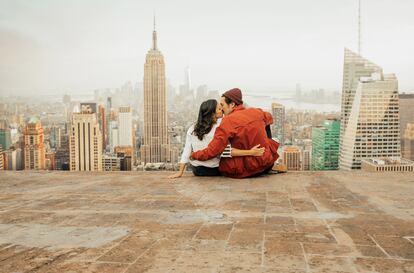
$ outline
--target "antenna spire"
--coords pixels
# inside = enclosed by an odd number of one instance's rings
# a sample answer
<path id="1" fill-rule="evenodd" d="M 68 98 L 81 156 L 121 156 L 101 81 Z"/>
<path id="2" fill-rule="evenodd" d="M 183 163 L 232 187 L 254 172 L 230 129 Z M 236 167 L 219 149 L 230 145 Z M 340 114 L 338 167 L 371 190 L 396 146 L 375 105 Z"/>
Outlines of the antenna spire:
<path id="1" fill-rule="evenodd" d="M 358 54 L 361 55 L 361 0 L 359 0 L 358 7 Z"/>
<path id="2" fill-rule="evenodd" d="M 155 12 L 154 10 L 153 23 L 153 45 L 152 49 L 155 50 L 157 50 L 157 40 L 156 25 L 156 21 Z"/>
<path id="3" fill-rule="evenodd" d="M 156 31 L 156 20 L 155 11 L 154 9 L 153 16 L 153 30 Z"/>

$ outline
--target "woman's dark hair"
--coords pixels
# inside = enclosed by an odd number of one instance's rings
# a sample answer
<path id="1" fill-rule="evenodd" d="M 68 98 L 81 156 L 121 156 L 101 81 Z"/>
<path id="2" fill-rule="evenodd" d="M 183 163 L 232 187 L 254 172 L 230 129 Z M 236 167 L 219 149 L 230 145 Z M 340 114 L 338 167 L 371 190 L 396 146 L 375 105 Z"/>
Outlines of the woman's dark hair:
<path id="1" fill-rule="evenodd" d="M 202 102 L 200 106 L 198 118 L 196 123 L 194 127 L 193 133 L 197 136 L 199 140 L 202 140 L 205 134 L 208 134 L 211 130 L 213 126 L 215 113 L 216 113 L 217 101 L 213 99 L 212 99 Z"/>

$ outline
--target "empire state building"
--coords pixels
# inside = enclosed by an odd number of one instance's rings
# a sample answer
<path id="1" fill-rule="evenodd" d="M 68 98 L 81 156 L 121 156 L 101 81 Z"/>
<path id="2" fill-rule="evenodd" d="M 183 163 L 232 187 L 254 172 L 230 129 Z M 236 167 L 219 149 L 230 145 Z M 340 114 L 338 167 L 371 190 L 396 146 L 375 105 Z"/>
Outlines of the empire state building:
<path id="1" fill-rule="evenodd" d="M 167 113 L 165 67 L 164 58 L 162 54 L 158 49 L 157 44 L 157 33 L 155 27 L 155 17 L 154 19 L 154 28 L 152 38 L 152 47 L 148 52 L 146 56 L 146 61 L 144 65 L 144 136 L 141 148 L 141 161 L 145 163 L 170 162 L 171 158 L 168 132 Z"/>

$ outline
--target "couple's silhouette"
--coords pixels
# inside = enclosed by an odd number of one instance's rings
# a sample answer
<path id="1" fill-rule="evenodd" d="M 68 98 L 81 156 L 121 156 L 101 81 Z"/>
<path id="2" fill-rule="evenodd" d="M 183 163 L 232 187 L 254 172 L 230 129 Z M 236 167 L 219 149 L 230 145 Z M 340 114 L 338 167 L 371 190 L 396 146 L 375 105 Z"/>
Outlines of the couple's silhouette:
<path id="1" fill-rule="evenodd" d="M 188 129 L 185 146 L 181 158 L 179 171 L 169 178 L 177 178 L 182 176 L 187 164 L 191 165 L 194 175 L 199 176 L 213 176 L 222 175 L 235 178 L 243 178 L 257 176 L 270 172 L 279 156 L 277 152 L 279 143 L 272 139 L 270 126 L 273 122 L 272 115 L 258 108 L 246 108 L 243 104 L 241 89 L 235 88 L 225 92 L 218 103 L 215 99 L 204 101 L 200 106 L 197 122 Z"/>

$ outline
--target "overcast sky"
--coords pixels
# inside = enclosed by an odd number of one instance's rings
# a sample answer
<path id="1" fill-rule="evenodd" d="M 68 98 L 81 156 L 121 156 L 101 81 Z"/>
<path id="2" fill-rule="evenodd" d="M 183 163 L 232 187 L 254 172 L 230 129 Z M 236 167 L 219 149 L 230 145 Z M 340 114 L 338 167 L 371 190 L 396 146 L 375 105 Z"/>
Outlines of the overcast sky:
<path id="1" fill-rule="evenodd" d="M 0 0 L 0 94 L 47 94 L 67 92 L 79 93 L 107 87 L 118 87 L 127 81 L 142 81 L 145 56 L 151 45 L 153 10 L 156 12 L 159 49 L 163 52 L 166 63 L 167 78 L 176 86 L 184 81 L 185 66 L 190 65 L 193 84 L 207 84 L 210 89 L 222 90 L 236 86 L 251 92 L 275 92 L 283 90 L 294 90 L 296 83 L 301 83 L 303 89 L 324 88 L 331 90 L 341 90 L 344 46 L 357 51 L 358 0 L 261 0 L 235 1 L 213 0 L 206 1 L 188 0 L 153 1 L 53 0 Z M 383 67 L 385 72 L 396 73 L 399 80 L 400 91 L 414 91 L 414 0 L 362 0 L 362 55 Z"/>

